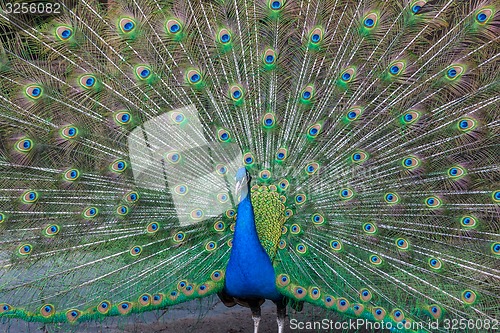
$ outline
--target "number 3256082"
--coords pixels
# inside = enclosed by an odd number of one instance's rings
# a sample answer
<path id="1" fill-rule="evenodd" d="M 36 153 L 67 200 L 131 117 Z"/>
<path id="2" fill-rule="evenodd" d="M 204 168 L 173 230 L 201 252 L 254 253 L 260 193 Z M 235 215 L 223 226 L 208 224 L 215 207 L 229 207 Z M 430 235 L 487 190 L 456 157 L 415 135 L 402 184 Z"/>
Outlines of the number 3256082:
<path id="1" fill-rule="evenodd" d="M 10 14 L 57 14 L 61 13 L 61 7 L 60 3 L 42 2 L 23 2 L 19 3 L 7 3 L 5 9 L 5 13 Z"/>

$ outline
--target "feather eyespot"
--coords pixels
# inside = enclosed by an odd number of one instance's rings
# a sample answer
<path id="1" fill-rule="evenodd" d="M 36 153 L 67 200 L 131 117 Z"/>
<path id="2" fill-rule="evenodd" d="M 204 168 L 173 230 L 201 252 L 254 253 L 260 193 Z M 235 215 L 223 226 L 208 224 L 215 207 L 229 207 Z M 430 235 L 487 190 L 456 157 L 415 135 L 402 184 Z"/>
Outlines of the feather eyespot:
<path id="1" fill-rule="evenodd" d="M 410 7 L 413 14 L 418 14 L 418 13 L 421 9 L 426 3 L 426 1 L 416 1 Z"/>
<path id="2" fill-rule="evenodd" d="M 212 281 L 216 282 L 220 281 L 223 277 L 224 276 L 223 272 L 219 270 L 216 270 L 212 272 L 211 277 Z"/>
<path id="3" fill-rule="evenodd" d="M 369 13 L 368 16 L 367 14 L 363 20 L 363 24 L 365 28 L 371 29 L 375 27 L 377 23 L 378 19 L 378 18 L 376 13 Z"/>
<path id="4" fill-rule="evenodd" d="M 287 158 L 288 154 L 288 152 L 286 148 L 279 148 L 276 154 L 276 160 L 279 161 L 283 161 Z"/>
<path id="5" fill-rule="evenodd" d="M 276 60 L 276 52 L 272 49 L 268 48 L 264 53 L 263 57 L 263 61 L 265 65 L 269 66 L 274 64 Z"/>
<path id="6" fill-rule="evenodd" d="M 140 296 L 139 295 L 138 301 L 140 305 L 145 306 L 149 306 L 151 303 L 151 296 L 148 294 L 144 294 Z"/>
<path id="7" fill-rule="evenodd" d="M 470 118 L 463 118 L 459 120 L 458 125 L 458 129 L 463 132 L 468 132 L 475 128 L 477 126 L 477 122 L 474 119 Z"/>
<path id="8" fill-rule="evenodd" d="M 125 216 L 129 213 L 129 209 L 128 207 L 124 205 L 121 205 L 117 207 L 116 212 L 117 214 L 121 216 Z"/>
<path id="9" fill-rule="evenodd" d="M 120 314 L 124 315 L 129 313 L 132 309 L 132 304 L 129 302 L 124 301 L 124 302 L 119 303 L 117 307 Z"/>
<path id="10" fill-rule="evenodd" d="M 138 256 L 139 255 L 142 253 L 142 247 L 140 246 L 133 246 L 130 250 L 130 252 L 129 250 L 130 255 L 134 256 Z"/>
<path id="11" fill-rule="evenodd" d="M 440 260 L 436 258 L 430 258 L 428 261 L 429 266 L 433 269 L 436 270 L 438 270 L 442 268 L 442 264 Z"/>
<path id="12" fill-rule="evenodd" d="M 360 299 L 364 302 L 369 302 L 372 298 L 373 294 L 372 296 L 372 292 L 365 288 L 360 290 Z"/>
<path id="13" fill-rule="evenodd" d="M 69 169 L 65 171 L 63 175 L 64 180 L 69 181 L 73 181 L 77 180 L 80 176 L 80 171 L 77 169 Z"/>
<path id="14" fill-rule="evenodd" d="M 148 66 L 140 65 L 135 68 L 135 73 L 138 79 L 143 80 L 145 80 L 149 78 L 152 74 L 151 68 Z"/>
<path id="15" fill-rule="evenodd" d="M 60 136 L 64 139 L 73 139 L 77 137 L 78 135 L 78 128 L 77 128 L 73 126 L 66 126 L 60 130 Z"/>
<path id="16" fill-rule="evenodd" d="M 269 170 L 263 170 L 259 172 L 259 177 L 263 180 L 265 181 L 270 179 L 272 174 L 271 173 Z"/>
<path id="17" fill-rule="evenodd" d="M 102 314 L 104 314 L 108 313 L 111 308 L 111 303 L 108 301 L 103 301 L 97 306 L 97 310 Z"/>
<path id="18" fill-rule="evenodd" d="M 384 195 L 384 200 L 389 204 L 395 204 L 399 202 L 400 200 L 399 195 L 393 192 L 389 192 Z"/>
<path id="19" fill-rule="evenodd" d="M 355 73 L 355 69 L 352 67 L 351 67 L 347 69 L 341 74 L 341 78 L 342 82 L 347 83 L 352 81 L 354 77 Z"/>
<path id="20" fill-rule="evenodd" d="M 406 66 L 406 64 L 402 61 L 398 61 L 393 63 L 389 66 L 389 73 L 393 76 L 397 76 L 401 74 L 404 70 Z"/>
<path id="21" fill-rule="evenodd" d="M 179 33 L 182 29 L 182 24 L 176 19 L 171 19 L 167 21 L 165 25 L 166 27 L 167 32 L 174 35 Z"/>
<path id="22" fill-rule="evenodd" d="M 160 227 L 158 223 L 156 222 L 153 222 L 149 223 L 146 229 L 147 233 L 152 234 L 156 233 L 159 229 Z"/>
<path id="23" fill-rule="evenodd" d="M 401 250 L 407 250 L 409 248 L 409 244 L 407 240 L 403 238 L 399 238 L 397 239 L 396 240 L 396 246 Z"/>
<path id="24" fill-rule="evenodd" d="M 276 280 L 278 285 L 283 287 L 288 285 L 290 283 L 290 279 L 288 275 L 284 274 L 281 274 L 277 276 Z"/>
<path id="25" fill-rule="evenodd" d="M 199 295 L 203 295 L 207 293 L 207 292 L 211 290 L 211 284 L 203 283 L 198 288 L 198 293 Z"/>
<path id="26" fill-rule="evenodd" d="M 354 312 L 356 316 L 362 315 L 360 314 L 363 313 L 364 309 L 364 305 L 360 304 L 354 304 L 353 307 Z"/>
<path id="27" fill-rule="evenodd" d="M 222 176 L 226 174 L 227 172 L 227 168 L 226 166 L 222 164 L 218 164 L 215 169 L 218 174 Z"/>
<path id="28" fill-rule="evenodd" d="M 166 161 L 170 163 L 171 164 L 176 164 L 180 162 L 181 160 L 181 155 L 180 153 L 176 151 L 174 151 L 167 153 L 165 156 Z"/>
<path id="29" fill-rule="evenodd" d="M 49 317 L 53 316 L 55 314 L 55 310 L 54 306 L 50 304 L 45 304 L 47 305 L 43 305 L 40 309 L 40 314 L 41 312 L 42 316 L 46 318 Z"/>
<path id="30" fill-rule="evenodd" d="M 310 32 L 310 42 L 314 44 L 317 44 L 321 42 L 323 38 L 323 31 L 321 28 L 317 27 Z"/>
<path id="31" fill-rule="evenodd" d="M 307 199 L 305 194 L 297 194 L 295 197 L 295 204 L 300 205 L 304 204 L 306 202 L 306 198 Z"/>
<path id="32" fill-rule="evenodd" d="M 293 216 L 294 213 L 293 212 L 291 209 L 286 209 L 285 211 L 285 215 L 286 219 L 288 219 Z"/>
<path id="33" fill-rule="evenodd" d="M 24 192 L 21 197 L 21 201 L 24 203 L 29 204 L 35 203 L 39 198 L 39 194 L 35 191 L 31 190 L 27 190 L 29 191 Z"/>
<path id="34" fill-rule="evenodd" d="M 497 242 L 492 244 L 491 249 L 492 253 L 496 255 L 500 255 L 500 243 Z"/>
<path id="35" fill-rule="evenodd" d="M 193 220 L 201 220 L 204 216 L 204 211 L 201 209 L 193 209 L 195 210 L 191 211 L 190 216 Z"/>
<path id="36" fill-rule="evenodd" d="M 6 303 L 0 303 L 0 314 L 11 311 L 13 308 L 12 306 Z"/>
<path id="37" fill-rule="evenodd" d="M 172 290 L 168 296 L 169 299 L 171 300 L 175 300 L 177 299 L 179 294 L 178 292 L 174 290 L 173 292 Z"/>
<path id="38" fill-rule="evenodd" d="M 132 191 L 128 193 L 127 193 L 124 198 L 127 202 L 134 203 L 136 203 L 139 199 L 139 195 L 136 191 Z"/>
<path id="39" fill-rule="evenodd" d="M 0 224 L 4 222 L 5 222 L 6 218 L 5 214 L 1 213 L 0 214 Z"/>
<path id="40" fill-rule="evenodd" d="M 110 166 L 111 171 L 115 172 L 116 173 L 121 173 L 125 171 L 127 167 L 127 163 L 123 160 L 115 160 Z"/>
<path id="41" fill-rule="evenodd" d="M 23 138 L 19 140 L 18 140 L 15 145 L 16 150 L 22 153 L 26 153 L 32 150 L 34 145 L 32 140 L 28 138 Z"/>
<path id="42" fill-rule="evenodd" d="M 324 301 L 325 305 L 329 308 L 331 308 L 335 303 L 335 298 L 329 295 L 327 295 L 326 297 L 325 295 Z"/>
<path id="43" fill-rule="evenodd" d="M 321 294 L 319 288 L 315 287 L 311 287 L 309 290 L 309 294 L 312 299 L 315 300 L 319 299 Z"/>
<path id="44" fill-rule="evenodd" d="M 446 69 L 446 77 L 450 80 L 455 80 L 461 76 L 465 71 L 465 67 L 461 65 L 455 64 L 456 65 L 452 65 Z"/>
<path id="45" fill-rule="evenodd" d="M 351 155 L 351 161 L 355 163 L 361 163 L 365 162 L 368 158 L 368 154 L 363 151 L 357 151 Z"/>
<path id="46" fill-rule="evenodd" d="M 434 196 L 431 196 L 427 198 L 426 197 L 425 202 L 426 206 L 430 208 L 436 208 L 440 207 L 442 203 L 440 199 L 438 197 Z"/>
<path id="47" fill-rule="evenodd" d="M 297 224 L 293 224 L 290 228 L 290 233 L 295 235 L 300 233 L 301 229 L 299 225 Z"/>
<path id="48" fill-rule="evenodd" d="M 374 265 L 380 265 L 382 263 L 382 259 L 377 255 L 371 255 L 370 258 L 370 263 L 372 263 Z"/>
<path id="49" fill-rule="evenodd" d="M 228 209 L 225 213 L 226 217 L 230 218 L 234 218 L 236 214 L 237 213 L 233 210 L 235 209 Z"/>
<path id="50" fill-rule="evenodd" d="M 419 166 L 420 164 L 420 160 L 417 158 L 413 156 L 409 156 L 409 157 L 404 158 L 402 162 L 403 167 L 407 169 L 413 169 Z"/>
<path id="51" fill-rule="evenodd" d="M 229 198 L 229 196 L 225 193 L 220 193 L 218 194 L 217 195 L 217 199 L 220 203 L 224 203 L 228 202 Z"/>
<path id="52" fill-rule="evenodd" d="M 330 247 L 335 251 L 341 251 L 342 249 L 342 243 L 338 240 L 334 240 L 330 241 Z"/>
<path id="53" fill-rule="evenodd" d="M 205 245 L 205 249 L 208 251 L 212 251 L 216 249 L 217 247 L 217 243 L 213 241 L 210 241 Z"/>
<path id="54" fill-rule="evenodd" d="M 262 124 L 264 128 L 269 129 L 274 127 L 276 123 L 276 119 L 273 113 L 267 113 L 263 116 L 262 120 Z"/>
<path id="55" fill-rule="evenodd" d="M 459 166 L 455 166 L 451 168 L 449 168 L 447 173 L 449 177 L 455 179 L 463 177 L 466 173 L 466 171 L 463 167 Z"/>
<path id="56" fill-rule="evenodd" d="M 467 304 L 472 304 L 476 301 L 477 295 L 474 291 L 469 290 L 465 290 L 462 294 L 461 299 Z"/>
<path id="57" fill-rule="evenodd" d="M 98 209 L 95 207 L 90 207 L 86 209 L 85 210 L 82 215 L 83 215 L 84 218 L 88 219 L 96 217 L 98 214 Z"/>
<path id="58" fill-rule="evenodd" d="M 132 118 L 130 113 L 128 112 L 123 111 L 115 114 L 115 121 L 120 125 L 125 125 L 130 123 Z"/>
<path id="59" fill-rule="evenodd" d="M 284 1 L 278 0 L 270 0 L 269 3 L 270 10 L 271 9 L 276 11 L 281 9 L 284 5 Z"/>
<path id="60" fill-rule="evenodd" d="M 186 75 L 187 79 L 190 84 L 197 84 L 202 81 L 202 76 L 200 72 L 196 70 L 192 69 L 194 70 L 189 70 Z"/>
<path id="61" fill-rule="evenodd" d="M 172 124 L 178 125 L 184 122 L 186 119 L 185 115 L 181 112 L 175 111 L 169 112 L 169 114 Z"/>
<path id="62" fill-rule="evenodd" d="M 220 221 L 216 221 L 214 224 L 214 229 L 219 232 L 225 230 L 225 226 L 224 222 Z"/>
<path id="63" fill-rule="evenodd" d="M 282 250 L 285 249 L 287 244 L 285 240 L 281 239 L 278 244 L 278 248 Z"/>
<path id="64" fill-rule="evenodd" d="M 320 133 L 322 128 L 322 125 L 318 123 L 312 125 L 308 128 L 307 133 L 308 137 L 312 139 L 316 138 Z"/>
<path id="65" fill-rule="evenodd" d="M 222 28 L 217 35 L 217 37 L 218 41 L 222 44 L 228 44 L 232 39 L 231 33 L 228 29 Z"/>
<path id="66" fill-rule="evenodd" d="M 50 225 L 45 228 L 44 231 L 45 236 L 49 236 L 48 237 L 57 235 L 59 233 L 60 229 L 61 228 L 57 225 L 53 224 L 54 225 Z"/>
<path id="67" fill-rule="evenodd" d="M 377 233 L 377 226 L 373 223 L 365 223 L 363 226 L 364 233 L 365 232 L 369 234 L 373 234 Z"/>
<path id="68" fill-rule="evenodd" d="M 316 162 L 311 162 L 306 165 L 305 170 L 306 174 L 310 176 L 311 175 L 315 174 L 318 170 L 319 168 L 319 164 Z"/>
<path id="69" fill-rule="evenodd" d="M 227 130 L 223 129 L 219 129 L 217 133 L 217 138 L 218 136 L 219 141 L 224 142 L 228 142 L 230 138 L 230 134 Z"/>
<path id="70" fill-rule="evenodd" d="M 337 307 L 340 312 L 344 312 L 348 310 L 349 306 L 349 301 L 344 298 L 339 298 L 337 301 Z"/>
<path id="71" fill-rule="evenodd" d="M 82 87 L 86 89 L 90 89 L 94 87 L 95 86 L 97 81 L 95 76 L 90 74 L 88 74 L 80 77 L 79 82 Z"/>
<path id="72" fill-rule="evenodd" d="M 133 19 L 129 18 L 122 18 L 119 22 L 119 26 L 120 30 L 124 33 L 129 33 L 133 31 L 135 29 L 136 25 Z"/>
<path id="73" fill-rule="evenodd" d="M 357 120 L 362 113 L 362 108 L 358 107 L 353 107 L 348 110 L 347 117 L 348 120 L 351 121 Z"/>
<path id="74" fill-rule="evenodd" d="M 499 190 L 492 192 L 492 198 L 495 203 L 500 203 L 500 190 Z"/>
<path id="75" fill-rule="evenodd" d="M 383 308 L 379 307 L 376 307 L 372 309 L 372 313 L 377 320 L 383 320 L 386 314 L 386 312 Z"/>
<path id="76" fill-rule="evenodd" d="M 283 191 L 286 191 L 288 189 L 289 185 L 289 181 L 287 179 L 283 179 L 283 181 L 282 179 L 278 185 L 278 188 Z"/>
<path id="77" fill-rule="evenodd" d="M 43 90 L 41 86 L 37 85 L 29 85 L 31 86 L 27 86 L 25 90 L 25 94 L 30 98 L 34 100 L 36 100 L 40 98 L 43 94 Z"/>
<path id="78" fill-rule="evenodd" d="M 238 85 L 235 85 L 230 87 L 229 92 L 230 98 L 234 101 L 238 101 L 242 99 L 244 94 L 243 93 L 243 89 L 242 87 Z"/>
<path id="79" fill-rule="evenodd" d="M 80 317 L 81 313 L 79 310 L 75 309 L 71 309 L 66 312 L 66 317 L 69 322 L 74 322 Z"/>
<path id="80" fill-rule="evenodd" d="M 300 299 L 304 298 L 307 294 L 306 290 L 302 287 L 298 286 L 292 289 L 293 293 L 296 298 Z"/>
<path id="81" fill-rule="evenodd" d="M 493 12 L 493 10 L 489 8 L 487 8 L 480 10 L 475 17 L 476 21 L 480 24 L 484 24 L 488 22 L 492 16 Z"/>
<path id="82" fill-rule="evenodd" d="M 435 304 L 428 306 L 428 310 L 430 314 L 434 319 L 438 319 L 440 318 L 442 314 L 442 310 L 440 306 Z"/>
<path id="83" fill-rule="evenodd" d="M 476 227 L 477 221 L 477 220 L 475 217 L 471 216 L 463 216 L 460 221 L 462 226 L 466 228 L 472 228 Z"/>
<path id="84" fill-rule="evenodd" d="M 254 158 L 252 153 L 247 153 L 243 155 L 243 162 L 245 166 L 249 166 L 253 164 L 254 162 Z"/>
<path id="85" fill-rule="evenodd" d="M 163 301 L 163 294 L 154 294 L 152 297 L 151 303 L 154 305 L 158 305 L 162 303 Z"/>
<path id="86" fill-rule="evenodd" d="M 62 26 L 58 26 L 55 30 L 55 33 L 58 38 L 59 39 L 63 41 L 69 40 L 72 37 L 73 33 L 73 29 L 67 26 L 61 25 Z"/>
<path id="87" fill-rule="evenodd" d="M 32 253 L 33 249 L 33 248 L 31 244 L 22 244 L 18 249 L 18 253 L 22 256 L 26 256 Z"/>
<path id="88" fill-rule="evenodd" d="M 354 192 L 349 188 L 344 188 L 339 191 L 339 195 L 342 200 L 347 200 L 351 199 L 354 195 Z"/>
<path id="89" fill-rule="evenodd" d="M 314 224 L 319 225 L 323 224 L 325 220 L 323 216 L 324 215 L 322 215 L 318 213 L 314 213 L 311 219 L 313 223 Z"/>
<path id="90" fill-rule="evenodd" d="M 312 85 L 308 85 L 302 90 L 301 97 L 303 102 L 311 100 L 314 96 L 314 88 Z"/>
<path id="91" fill-rule="evenodd" d="M 408 125 L 415 123 L 420 117 L 420 113 L 416 111 L 412 110 L 411 110 L 402 115 L 401 119 L 403 124 Z"/>

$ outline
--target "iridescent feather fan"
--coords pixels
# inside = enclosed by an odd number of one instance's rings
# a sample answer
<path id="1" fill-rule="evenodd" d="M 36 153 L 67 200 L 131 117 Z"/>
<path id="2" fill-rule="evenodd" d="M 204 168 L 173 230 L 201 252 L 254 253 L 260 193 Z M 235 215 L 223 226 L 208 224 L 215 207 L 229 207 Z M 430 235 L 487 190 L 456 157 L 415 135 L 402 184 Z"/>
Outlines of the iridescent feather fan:
<path id="1" fill-rule="evenodd" d="M 216 0 L 171 1 L 165 0 L 101 1 L 60 1 L 59 13 L 17 14 L 4 1 L 0 18 L 0 319 L 19 318 L 29 321 L 77 323 L 166 308 L 178 303 L 215 294 L 228 306 L 240 304 L 251 308 L 256 332 L 264 299 L 277 303 L 279 332 L 283 331 L 286 307 L 301 309 L 303 302 L 338 312 L 342 317 L 391 322 L 395 332 L 413 332 L 412 323 L 449 319 L 483 322 L 497 320 L 500 312 L 500 154 L 499 69 L 500 3 L 495 1 Z"/>

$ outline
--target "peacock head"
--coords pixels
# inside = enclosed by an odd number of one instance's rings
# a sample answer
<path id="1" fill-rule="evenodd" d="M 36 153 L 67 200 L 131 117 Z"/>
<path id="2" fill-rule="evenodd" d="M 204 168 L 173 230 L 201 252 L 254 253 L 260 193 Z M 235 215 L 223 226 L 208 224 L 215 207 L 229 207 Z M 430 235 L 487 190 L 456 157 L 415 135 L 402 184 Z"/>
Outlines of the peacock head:
<path id="1" fill-rule="evenodd" d="M 235 179 L 236 181 L 235 191 L 236 195 L 239 195 L 239 201 L 243 200 L 248 194 L 249 192 L 249 186 L 251 179 L 251 177 L 245 167 L 242 167 L 238 169 Z"/>

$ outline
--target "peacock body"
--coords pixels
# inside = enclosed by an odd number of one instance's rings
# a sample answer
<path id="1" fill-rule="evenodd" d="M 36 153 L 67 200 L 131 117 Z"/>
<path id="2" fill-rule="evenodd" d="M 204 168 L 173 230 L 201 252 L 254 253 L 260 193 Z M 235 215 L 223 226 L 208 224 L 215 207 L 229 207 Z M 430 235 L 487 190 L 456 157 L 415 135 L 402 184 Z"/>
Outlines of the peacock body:
<path id="1" fill-rule="evenodd" d="M 0 319 L 19 318 L 30 321 L 75 323 L 165 308 L 179 303 L 216 294 L 229 306 L 240 304 L 251 308 L 257 332 L 262 302 L 267 298 L 277 304 L 279 332 L 283 332 L 286 304 L 299 310 L 304 301 L 349 317 L 391 323 L 394 332 L 445 331 L 450 320 L 471 320 L 475 323 L 462 331 L 491 330 L 500 313 L 500 205 L 499 21 L 499 1 L 246 0 L 188 1 L 147 0 L 105 1 L 62 1 L 38 14 L 17 12 L 7 3 L 0 13 L 1 41 L 0 64 Z M 414 327 L 413 323 L 440 322 L 438 328 Z"/>

